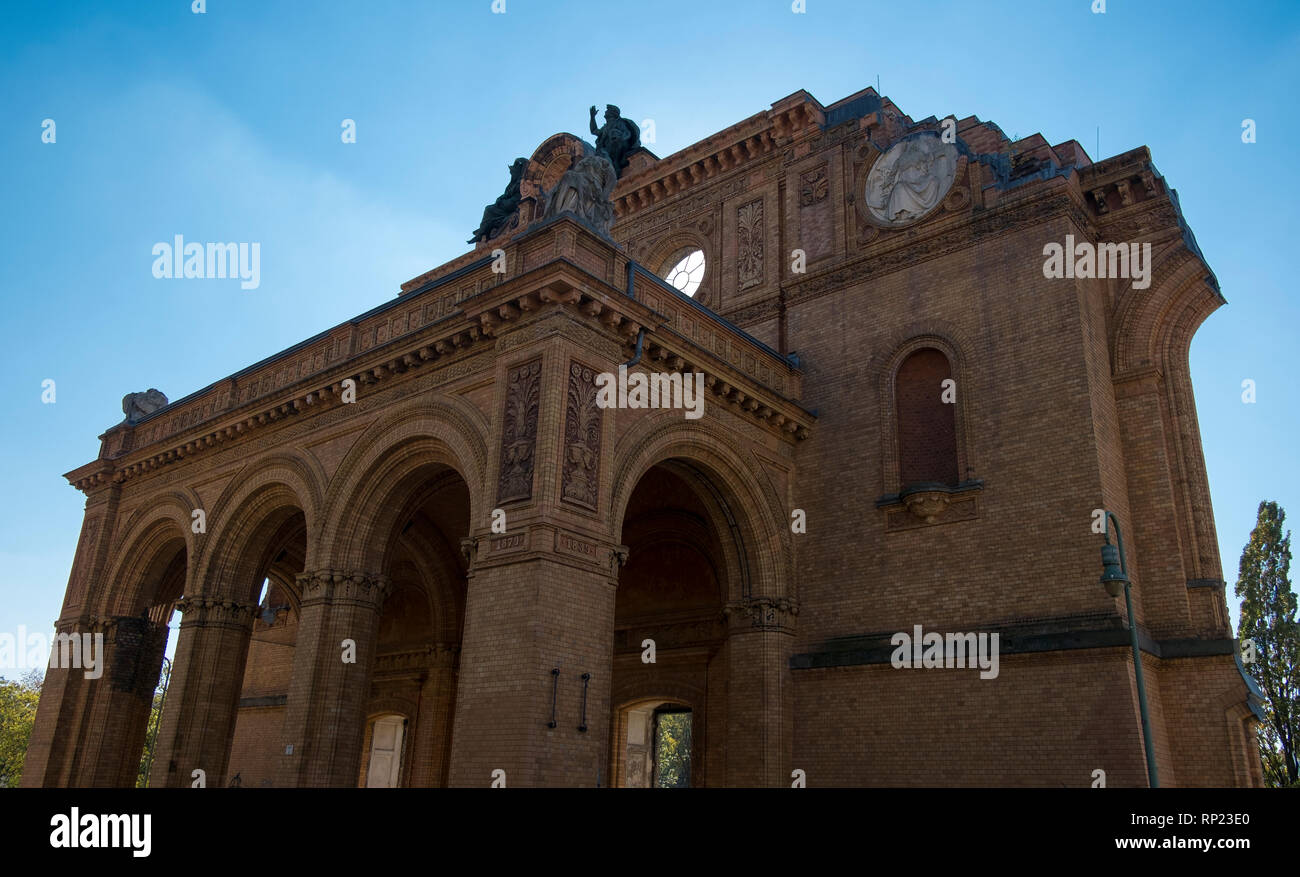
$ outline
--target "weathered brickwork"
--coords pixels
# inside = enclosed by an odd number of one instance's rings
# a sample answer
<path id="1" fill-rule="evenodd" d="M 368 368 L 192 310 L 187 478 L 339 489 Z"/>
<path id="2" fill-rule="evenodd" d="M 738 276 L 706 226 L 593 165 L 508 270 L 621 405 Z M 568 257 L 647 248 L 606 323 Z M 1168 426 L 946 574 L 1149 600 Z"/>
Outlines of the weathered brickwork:
<path id="1" fill-rule="evenodd" d="M 1187 357 L 1192 334 L 1224 301 L 1169 188 L 1144 147 L 1095 163 L 1075 144 L 1008 138 L 979 118 L 914 121 L 870 89 L 825 107 L 804 91 L 666 158 L 636 150 L 615 191 L 613 241 L 566 214 L 541 222 L 540 197 L 583 151 L 573 135 L 555 135 L 536 150 L 521 180 L 522 205 L 497 237 L 405 284 L 396 299 L 102 437 L 100 458 L 67 475 L 89 500 L 58 628 L 111 632 L 104 678 L 53 669 L 46 680 L 23 780 L 26 785 L 124 785 L 134 782 L 166 622 L 180 611 L 179 639 L 150 780 L 152 785 L 283 786 L 628 786 L 652 782 L 655 711 L 690 710 L 692 785 L 788 786 L 800 770 L 809 785 L 1090 786 L 1102 770 L 1109 786 L 1144 786 L 1147 775 L 1124 602 L 1103 590 L 1094 509 L 1110 509 L 1122 523 L 1162 785 L 1260 786 L 1251 702 L 1234 657 Z M 998 634 L 999 670 L 894 667 L 892 635 L 924 631 Z M 634 374 L 702 375 L 704 412 L 597 405 L 597 378 L 624 365 Z M 1151 245 L 1150 277 L 1046 277 L 1043 248 L 1068 241 Z M 657 279 L 696 249 L 707 266 L 693 300 Z"/>

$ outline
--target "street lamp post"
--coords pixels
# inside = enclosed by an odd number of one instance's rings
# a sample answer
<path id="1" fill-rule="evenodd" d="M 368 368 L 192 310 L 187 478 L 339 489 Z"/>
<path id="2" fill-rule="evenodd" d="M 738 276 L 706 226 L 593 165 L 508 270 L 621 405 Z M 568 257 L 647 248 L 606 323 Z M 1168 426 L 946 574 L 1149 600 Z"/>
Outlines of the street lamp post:
<path id="1" fill-rule="evenodd" d="M 1105 511 L 1108 524 L 1105 532 L 1106 544 L 1102 547 L 1103 573 L 1100 580 L 1111 597 L 1118 597 L 1121 587 L 1125 596 L 1139 701 L 1142 730 L 1150 788 L 1159 788 L 1158 775 L 1148 710 L 1136 623 L 1131 596 L 1131 583 L 1128 576 L 1120 527 L 1117 517 L 1111 512 Z M 1109 542 L 1109 522 L 1113 522 L 1119 548 Z"/>

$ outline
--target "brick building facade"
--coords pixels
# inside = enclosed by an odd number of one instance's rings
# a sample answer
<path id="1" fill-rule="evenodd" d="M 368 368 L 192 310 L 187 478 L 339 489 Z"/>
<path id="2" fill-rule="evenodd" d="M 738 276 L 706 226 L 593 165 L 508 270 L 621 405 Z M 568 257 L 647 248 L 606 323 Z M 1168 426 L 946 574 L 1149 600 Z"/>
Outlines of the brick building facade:
<path id="1" fill-rule="evenodd" d="M 1235 659 L 1188 365 L 1192 333 L 1224 301 L 1169 188 L 1144 147 L 1093 164 L 1076 141 L 1010 140 L 978 118 L 913 120 L 870 89 L 826 107 L 802 91 L 666 159 L 638 149 L 614 189 L 613 241 L 566 214 L 543 221 L 539 204 L 585 147 L 570 134 L 552 136 L 527 161 L 518 210 L 502 231 L 459 258 L 408 282 L 395 299 L 198 392 L 105 432 L 99 458 L 67 476 L 89 499 L 58 631 L 105 633 L 108 673 L 49 670 L 28 754 L 24 785 L 132 785 L 170 618 L 182 612 L 173 673 L 156 745 L 151 785 L 230 784 L 246 786 L 645 785 L 653 782 L 656 711 L 690 710 L 692 785 L 789 785 L 798 770 L 810 785 L 1069 785 L 1145 785 L 1147 776 L 1124 602 L 1103 590 L 1094 509 L 1114 510 L 1123 527 L 1162 785 L 1260 786 L 1250 695 Z M 632 360 L 631 371 L 704 376 L 705 413 L 599 405 L 597 378 Z M 999 634 L 1000 670 L 895 668 L 893 636 L 923 630 Z M 1149 277 L 1046 276 L 1045 245 L 1150 243 Z M 705 266 L 691 297 L 661 279 L 696 250 Z"/>

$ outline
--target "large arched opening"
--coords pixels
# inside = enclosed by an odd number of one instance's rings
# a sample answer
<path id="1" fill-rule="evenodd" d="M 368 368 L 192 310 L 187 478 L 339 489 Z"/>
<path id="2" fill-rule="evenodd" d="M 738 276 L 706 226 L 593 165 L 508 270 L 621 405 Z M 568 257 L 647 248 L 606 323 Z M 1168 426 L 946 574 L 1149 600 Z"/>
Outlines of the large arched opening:
<path id="1" fill-rule="evenodd" d="M 376 521 L 377 544 L 384 546 L 377 564 L 391 583 L 379 617 L 375 658 L 369 688 L 357 783 L 360 787 L 426 787 L 447 785 L 457 665 L 466 603 L 468 562 L 460 546 L 470 529 L 470 494 L 468 484 L 452 466 L 429 462 L 409 471 L 387 491 L 386 512 Z"/>
<path id="2" fill-rule="evenodd" d="M 670 772 L 674 784 L 697 786 L 722 783 L 725 769 L 724 729 L 726 724 L 727 634 L 724 612 L 731 586 L 744 582 L 748 550 L 741 525 L 713 476 L 698 465 L 683 459 L 670 459 L 649 467 L 632 489 L 622 518 L 621 541 L 628 549 L 628 560 L 621 570 L 616 598 L 611 727 L 611 785 L 627 787 L 659 786 Z"/>

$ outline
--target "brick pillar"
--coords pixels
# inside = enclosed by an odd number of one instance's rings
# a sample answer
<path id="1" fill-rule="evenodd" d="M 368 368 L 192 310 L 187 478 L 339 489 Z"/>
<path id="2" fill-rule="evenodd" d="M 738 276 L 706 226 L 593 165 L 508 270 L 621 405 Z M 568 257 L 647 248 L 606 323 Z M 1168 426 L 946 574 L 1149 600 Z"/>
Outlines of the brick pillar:
<path id="1" fill-rule="evenodd" d="M 302 595 L 301 615 L 276 778 L 278 787 L 356 787 L 365 730 L 365 712 L 377 648 L 377 634 L 383 600 L 391 585 L 386 575 L 325 570 L 301 574 L 296 578 Z M 353 646 L 345 653 L 344 640 L 350 640 Z"/>
<path id="2" fill-rule="evenodd" d="M 455 712 L 449 784 L 462 787 L 488 787 L 494 770 L 505 770 L 507 787 L 582 786 L 608 785 L 607 773 L 616 577 L 581 563 L 567 563 L 550 554 L 532 555 L 514 562 L 497 562 L 477 568 L 470 574 Z M 556 543 L 555 530 L 538 526 L 527 535 L 533 544 Z M 553 668 L 560 669 L 554 728 L 547 727 L 552 717 Z M 585 730 L 579 730 L 586 687 Z"/>
<path id="3" fill-rule="evenodd" d="M 182 614 L 179 638 L 155 751 L 155 758 L 150 778 L 150 787 L 188 787 L 194 783 L 193 770 L 203 770 L 207 786 L 219 785 L 225 777 L 256 605 L 226 599 L 198 596 L 181 598 L 176 607 Z"/>
<path id="4" fill-rule="evenodd" d="M 434 665 L 424 687 L 424 694 L 418 719 L 420 729 L 419 738 L 427 749 L 427 759 L 419 763 L 423 765 L 419 778 L 413 773 L 411 782 L 413 786 L 439 787 L 446 784 L 450 753 L 456 681 L 456 660 L 460 646 L 440 643 L 435 648 Z"/>
<path id="5" fill-rule="evenodd" d="M 1170 442 L 1161 413 L 1166 406 L 1158 380 L 1148 376 L 1116 385 L 1116 408 L 1122 436 L 1127 479 L 1130 520 L 1121 521 L 1130 575 L 1134 582 L 1135 612 L 1153 636 L 1186 636 L 1193 633 L 1187 587 L 1188 576 L 1180 546 L 1195 535 L 1179 532 L 1178 522 L 1188 520 L 1176 494 L 1177 461 L 1171 458 Z"/>
<path id="6" fill-rule="evenodd" d="M 154 690 L 159 678 L 167 633 L 165 624 L 152 622 L 145 616 L 108 618 L 95 632 L 103 635 L 102 676 L 91 681 L 92 687 L 73 784 L 77 786 L 106 787 L 135 787 Z"/>
<path id="7" fill-rule="evenodd" d="M 729 621 L 728 644 L 729 673 L 727 714 L 726 781 L 727 786 L 781 787 L 790 785 L 793 719 L 792 712 L 792 686 L 789 663 L 797 604 L 785 598 L 756 597 L 728 604 L 726 611 Z"/>
<path id="8" fill-rule="evenodd" d="M 87 679 L 84 670 L 60 666 L 47 669 L 25 760 L 21 783 L 23 788 L 71 786 L 83 717 L 93 698 L 96 681 Z M 91 616 L 60 620 L 56 627 L 56 634 L 69 634 L 79 636 L 85 633 L 103 632 L 103 628 Z"/>

